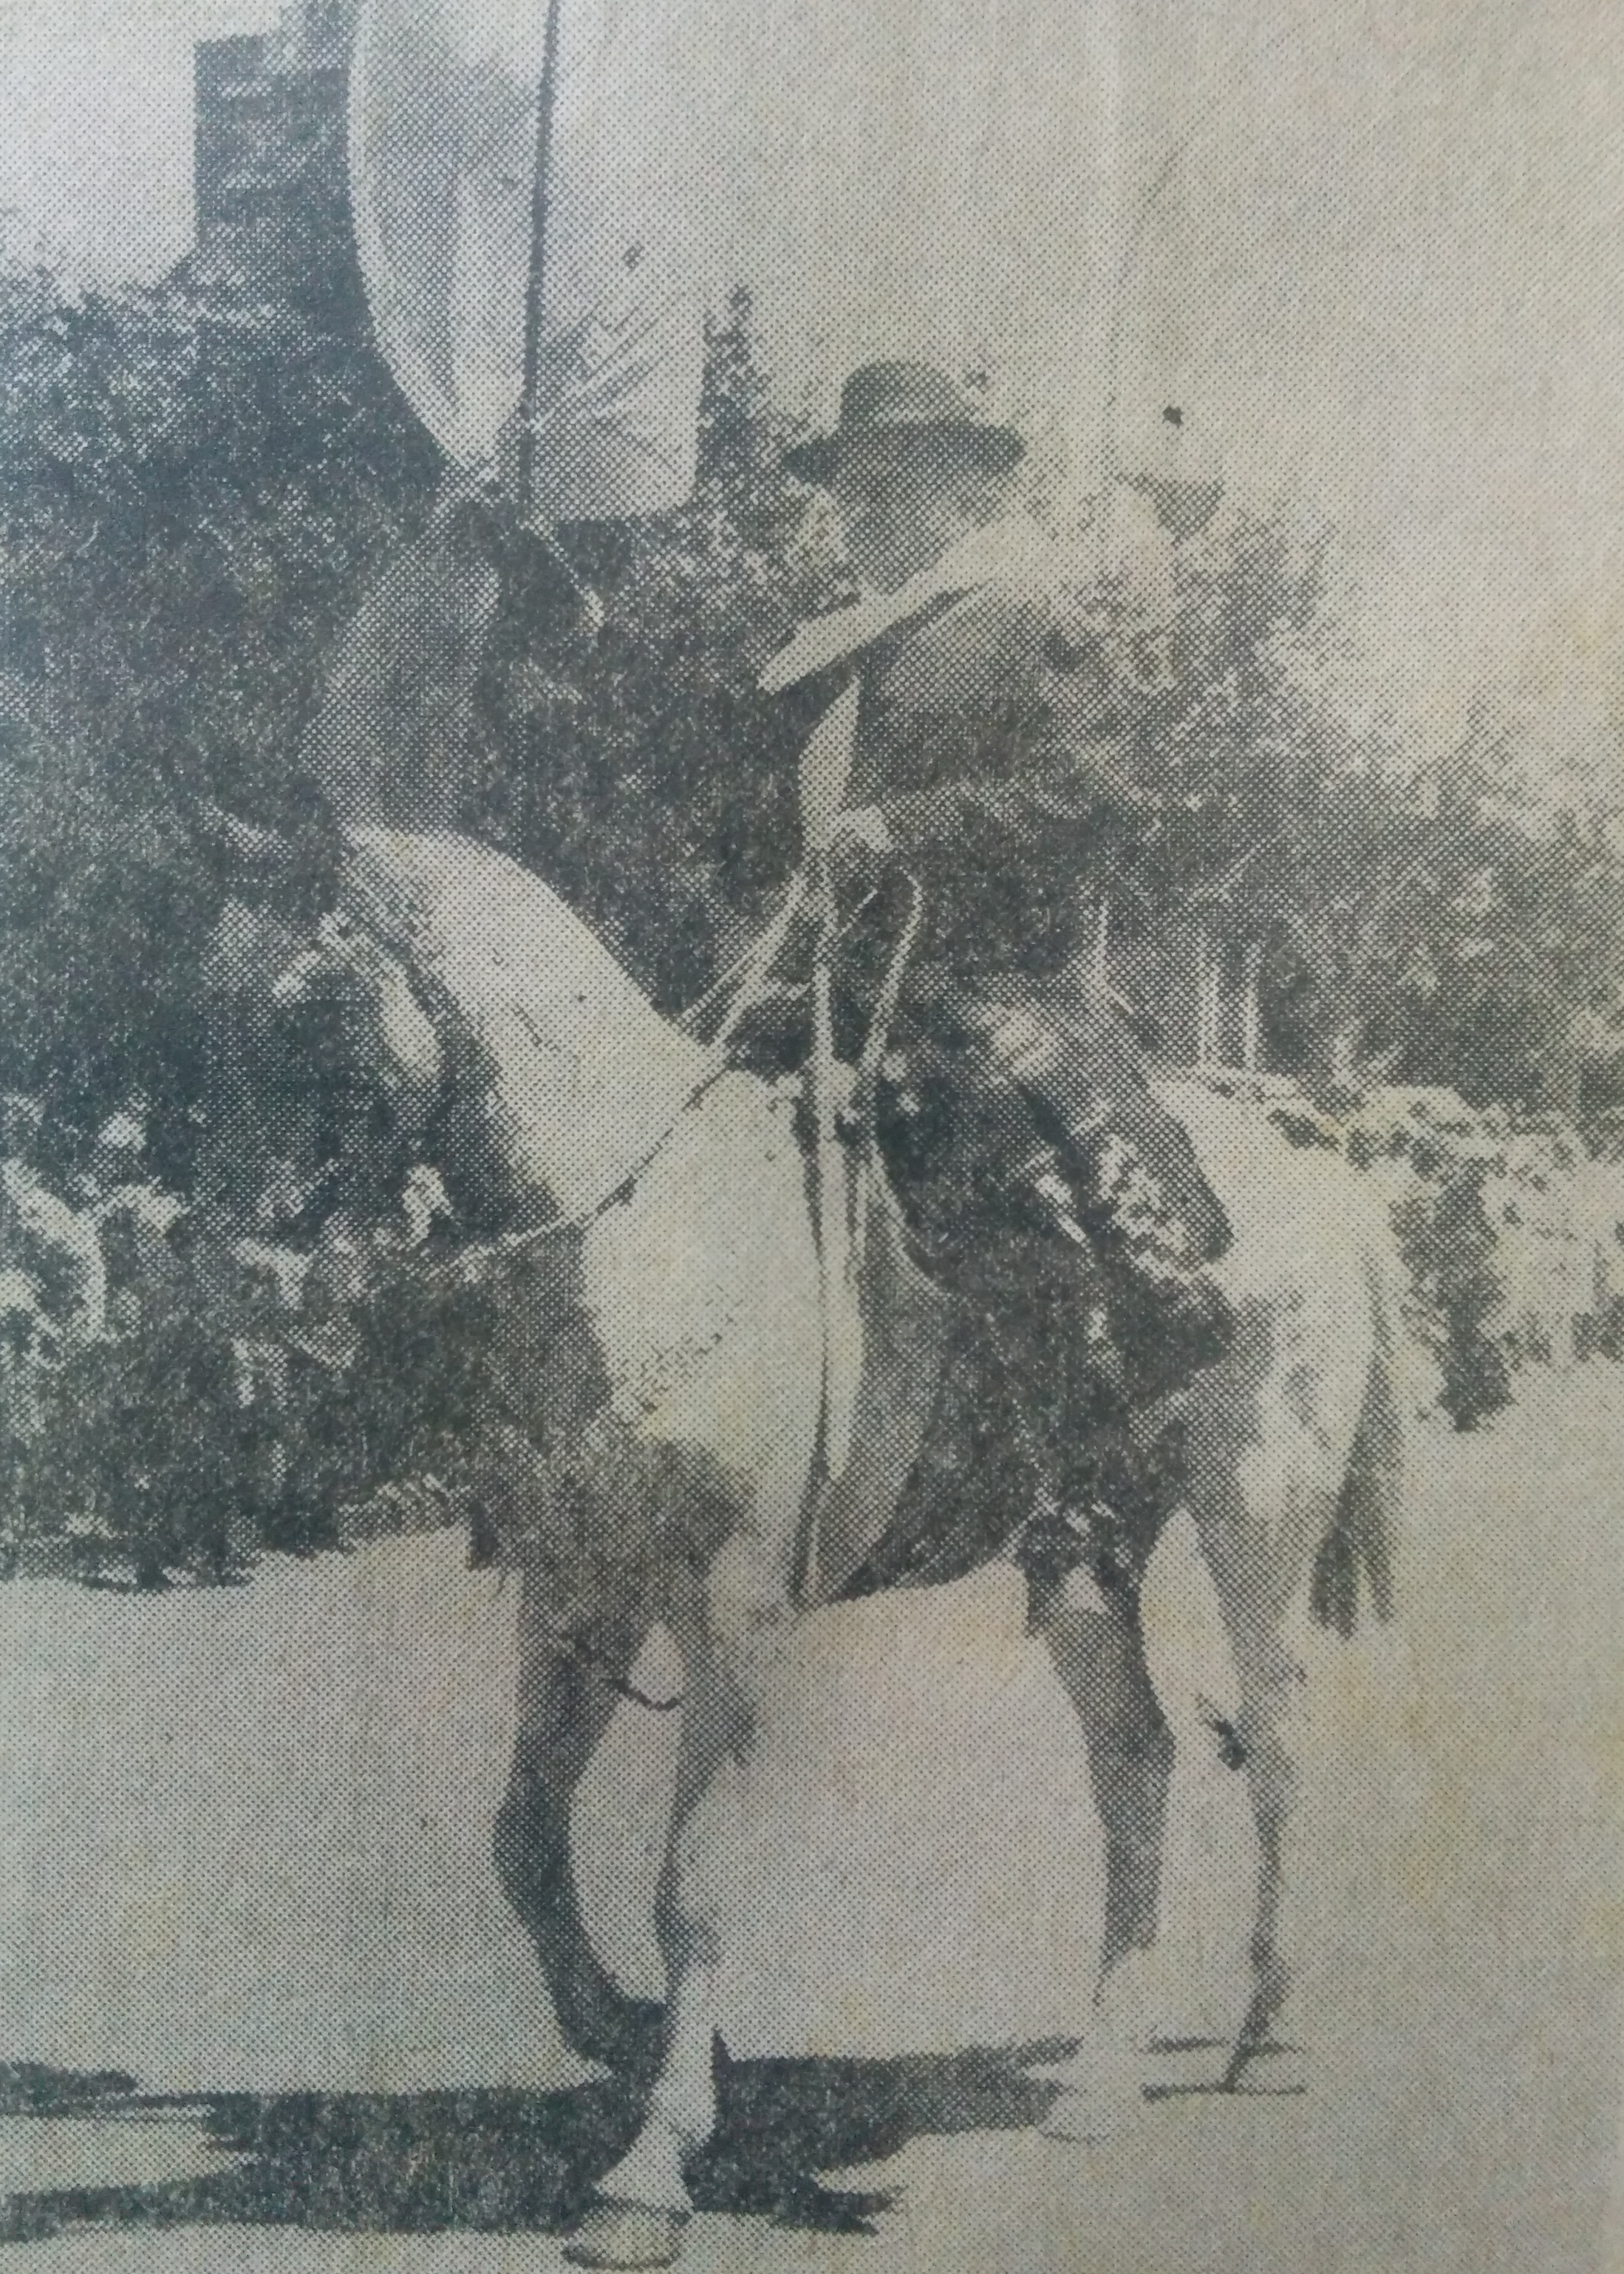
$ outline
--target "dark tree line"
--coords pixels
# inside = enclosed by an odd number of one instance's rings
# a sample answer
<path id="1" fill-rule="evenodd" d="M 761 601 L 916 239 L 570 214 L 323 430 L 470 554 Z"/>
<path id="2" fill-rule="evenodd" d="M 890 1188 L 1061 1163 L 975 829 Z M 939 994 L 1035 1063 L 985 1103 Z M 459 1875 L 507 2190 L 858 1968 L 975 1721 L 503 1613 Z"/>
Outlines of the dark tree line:
<path id="1" fill-rule="evenodd" d="M 379 567 L 423 513 L 437 472 L 431 448 L 360 344 L 265 308 L 215 305 L 181 285 L 73 302 L 46 275 L 0 273 L 0 576 L 5 794 L 0 812 L 0 1086 L 43 1093 L 53 1128 L 86 1134 L 132 1089 L 149 1098 L 166 1156 L 184 1169 L 199 963 L 226 892 L 206 819 L 214 808 L 305 833 L 319 891 L 315 818 L 302 800 L 296 754 L 333 635 Z"/>
<path id="2" fill-rule="evenodd" d="M 300 840 L 313 905 L 324 890 L 323 825 L 299 753 L 334 639 L 370 580 L 426 516 L 440 469 L 365 342 L 177 284 L 76 303 L 45 274 L 0 270 L 0 722 L 6 794 L 0 817 L 0 1085 L 50 1094 L 55 1117 L 87 1129 L 131 1088 L 183 1110 L 198 966 L 229 883 L 210 823 L 217 809 Z M 1594 1120 L 1624 1103 L 1624 873 L 1610 816 L 1519 812 L 1515 747 L 1486 725 L 1423 775 L 1344 723 L 1334 694 L 1338 630 L 1327 605 L 1327 539 L 1305 540 L 1278 518 L 1226 505 L 1177 545 L 1165 621 L 1141 622 L 1125 590 L 1078 591 L 1078 636 L 1097 652 L 1120 753 L 1101 791 L 1094 875 L 1131 934 L 1201 907 L 1219 939 L 1265 947 L 1265 1006 L 1277 1062 L 1376 1062 L 1402 1077 Z M 741 293 L 711 335 L 698 490 L 689 507 L 655 523 L 563 532 L 575 569 L 603 601 L 590 638 L 540 637 L 522 579 L 512 579 L 483 685 L 472 823 L 577 878 L 593 917 L 663 1000 L 703 980 L 756 885 L 785 860 L 793 761 L 754 675 L 797 616 L 838 591 L 838 570 L 777 461 L 781 440 Z"/>
<path id="3" fill-rule="evenodd" d="M 295 1170 L 237 1076 L 285 1040 L 251 990 L 331 902 L 338 840 L 302 751 L 335 640 L 371 584 L 430 517 L 441 473 L 434 454 L 364 339 L 188 282 L 74 301 L 48 275 L 11 268 L 0 273 L 0 1081 L 13 1196 L 0 1199 L 0 1249 L 54 1199 L 94 1217 L 109 1254 L 104 1335 L 75 1345 L 74 1306 L 39 1294 L 40 1269 L 0 1252 L 0 1389 L 14 1440 L 30 1350 L 56 1388 L 23 1418 L 50 1487 L 24 1510 L 13 1472 L 12 1531 L 68 1525 L 87 1507 L 105 1535 L 143 1540 L 138 1567 L 226 1570 L 258 1544 L 331 1538 L 341 1507 L 379 1482 L 378 1447 L 410 1442 L 419 1467 L 445 1468 L 466 1385 L 402 1404 L 443 1336 L 398 1302 L 392 1356 L 367 1343 L 366 1292 L 406 1284 L 414 1240 L 398 1210 Z M 1259 948 L 1273 1060 L 1323 1083 L 1372 1069 L 1578 1120 L 1602 1138 L 1624 1100 L 1624 871 L 1607 817 L 1520 809 L 1514 747 L 1485 729 L 1420 779 L 1340 715 L 1326 543 L 1227 502 L 1174 546 L 1171 599 L 1152 616 L 1125 582 L 1078 585 L 1072 629 L 1114 733 L 1094 862 L 1079 891 L 1109 899 L 1120 937 L 1147 954 L 1194 908 L 1219 942 Z M 658 522 L 560 531 L 566 584 L 597 596 L 592 611 L 558 605 L 559 560 L 490 516 L 505 589 L 477 687 L 464 821 L 557 881 L 664 1007 L 691 1001 L 738 949 L 793 854 L 795 749 L 755 685 L 760 665 L 801 616 L 841 592 L 841 569 L 816 508 L 778 468 L 784 438 L 741 292 L 711 328 L 695 496 Z M 107 1130 L 120 1119 L 137 1135 L 112 1159 Z"/>
<path id="4" fill-rule="evenodd" d="M 1103 783 L 1095 889 L 1109 897 L 1120 920 L 1162 945 L 1174 918 L 1198 919 L 1219 947 L 1262 952 L 1261 996 L 1269 1062 L 1320 1082 L 1376 1078 L 1456 1088 L 1470 1102 L 1560 1115 L 1605 1138 L 1624 1096 L 1624 840 L 1617 806 L 1565 810 L 1545 805 L 1522 769 L 1515 733 L 1483 711 L 1452 750 L 1420 764 L 1389 736 L 1350 722 L 1339 689 L 1346 656 L 1329 598 L 1332 540 L 1240 506 L 1223 506 L 1174 551 L 1171 609 L 1146 623 L 1125 588 L 1087 596 L 1084 620 L 1103 634 L 1121 755 L 1113 780 Z"/>

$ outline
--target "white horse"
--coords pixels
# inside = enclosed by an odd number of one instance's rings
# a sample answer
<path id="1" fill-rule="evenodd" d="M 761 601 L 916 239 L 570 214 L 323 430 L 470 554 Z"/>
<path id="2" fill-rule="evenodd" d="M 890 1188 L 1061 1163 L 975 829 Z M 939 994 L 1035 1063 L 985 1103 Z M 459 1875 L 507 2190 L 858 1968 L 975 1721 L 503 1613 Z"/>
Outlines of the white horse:
<path id="1" fill-rule="evenodd" d="M 440 1043 L 446 1094 L 420 1133 L 448 1180 L 498 1193 L 508 1223 L 532 1226 L 498 1264 L 481 1470 L 486 1515 L 524 1571 L 519 1744 L 497 1838 L 500 1869 L 544 1961 L 565 2032 L 581 2050 L 642 2068 L 647 2088 L 639 2132 L 567 2250 L 579 2264 L 672 2263 L 691 2206 L 685 2172 L 714 2134 L 719 1906 L 703 1868 L 718 1810 L 739 1805 L 740 1781 L 790 1629 L 812 1602 L 838 1593 L 882 1541 L 925 1434 L 943 1366 L 947 1308 L 908 1266 L 883 1193 L 874 1202 L 861 1270 L 815 1238 L 790 1095 L 719 1063 L 652 1010 L 597 940 L 534 876 L 467 840 L 356 830 L 346 906 L 314 954 L 376 995 L 380 967 L 402 973 Z M 1278 1944 L 1282 1834 L 1291 1793 L 1283 1714 L 1295 1674 L 1282 1639 L 1286 1610 L 1316 1562 L 1322 1608 L 1344 1612 L 1363 1566 L 1381 1598 L 1399 1445 L 1380 1239 L 1349 1171 L 1291 1149 L 1252 1116 L 1196 1089 L 1176 1099 L 1238 1236 L 1221 1271 L 1241 1321 L 1234 1353 L 1147 1429 L 1183 1431 L 1191 1503 L 1235 1651 L 1243 1701 L 1233 1742 L 1249 1773 L 1260 1851 L 1252 2007 L 1231 2070 L 1268 2034 L 1286 1984 Z M 1110 1864 L 1104 1968 L 1109 1983 L 1153 1938 L 1172 1741 L 1146 1669 L 1135 1570 L 1102 1573 L 1079 1563 L 1034 1592 L 1034 1615 L 1086 1734 Z M 679 1774 L 655 1916 L 668 1989 L 663 2010 L 637 2007 L 615 1988 L 591 1948 L 569 1874 L 569 1819 L 575 1788 L 654 1623 L 673 1633 L 683 1662 Z M 1140 1527 L 1151 1541 L 1172 1500 Z"/>

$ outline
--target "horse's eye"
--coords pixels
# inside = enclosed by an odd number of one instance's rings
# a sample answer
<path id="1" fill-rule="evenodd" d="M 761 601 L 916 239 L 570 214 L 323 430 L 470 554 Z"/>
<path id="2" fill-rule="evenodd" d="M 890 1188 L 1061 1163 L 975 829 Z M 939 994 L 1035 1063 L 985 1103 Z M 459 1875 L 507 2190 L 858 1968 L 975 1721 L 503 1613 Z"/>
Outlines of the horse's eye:
<path id="1" fill-rule="evenodd" d="M 333 930 L 337 937 L 347 939 L 352 936 L 354 930 L 353 919 L 343 912 L 335 912 L 332 919 Z"/>

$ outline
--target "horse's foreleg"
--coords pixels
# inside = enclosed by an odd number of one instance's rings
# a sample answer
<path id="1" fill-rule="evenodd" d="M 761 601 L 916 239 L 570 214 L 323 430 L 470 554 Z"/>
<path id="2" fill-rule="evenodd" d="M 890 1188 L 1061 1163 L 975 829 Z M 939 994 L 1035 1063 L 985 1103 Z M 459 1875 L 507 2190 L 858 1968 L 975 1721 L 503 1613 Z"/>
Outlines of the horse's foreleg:
<path id="1" fill-rule="evenodd" d="M 1372 1360 L 1372 1322 L 1364 1275 L 1351 1268 L 1243 1311 L 1243 1337 L 1231 1359 L 1214 1372 L 1192 1402 L 1188 1454 L 1192 1510 L 1232 1648 L 1241 1697 L 1236 1739 L 1244 1758 L 1258 1846 L 1258 1876 L 1251 1946 L 1252 1997 L 1223 2081 L 1232 2088 L 1274 2029 L 1290 1984 L 1282 1939 L 1287 1841 L 1295 1796 L 1295 1712 L 1303 1677 L 1285 1642 L 1293 1602 L 1304 1593 L 1316 1550 L 1334 1521 L 1365 1403 Z"/>
<path id="2" fill-rule="evenodd" d="M 1257 1844 L 1257 1879 L 1250 1947 L 1251 1995 L 1223 2082 L 1231 2090 L 1274 2031 L 1291 1983 L 1281 1938 L 1286 1880 L 1286 1843 L 1297 1793 L 1293 1724 L 1304 1674 L 1284 1645 L 1289 1605 L 1306 1576 L 1313 1542 L 1322 1536 L 1335 1503 L 1335 1469 L 1324 1444 L 1301 1444 L 1299 1459 L 1273 1469 L 1267 1495 L 1246 1477 L 1246 1462 L 1213 1463 L 1202 1472 L 1193 1506 L 1204 1555 L 1214 1580 L 1235 1661 L 1240 1702 L 1234 1737 L 1245 1773 Z"/>
<path id="3" fill-rule="evenodd" d="M 560 2029 L 575 2051 L 617 2067 L 642 2066 L 659 2045 L 660 2008 L 651 2001 L 630 1998 L 617 1986 L 593 1948 L 580 1908 L 571 1859 L 571 1805 L 579 1780 L 607 1726 L 650 1620 L 639 1611 L 561 1634 L 549 1625 L 550 1589 L 528 1573 L 522 1614 L 518 1728 L 508 1784 L 495 1825 L 493 1856 L 505 1893 L 533 1942 L 546 1977 Z"/>
<path id="4" fill-rule="evenodd" d="M 599 2202 L 565 2248 L 569 2262 L 595 2267 L 672 2263 L 691 2206 L 684 2173 L 715 2130 L 716 1975 L 721 1954 L 712 1818 L 727 1797 L 724 1788 L 746 1761 L 761 1725 L 767 1686 L 793 1622 L 791 1525 L 776 1540 L 748 1531 L 730 1540 L 713 1562 L 691 1615 L 674 1618 L 685 1668 L 680 1750 L 671 1831 L 656 1904 L 656 1926 L 668 1979 L 663 2056 L 638 2135 L 628 2152 L 599 2184 Z"/>

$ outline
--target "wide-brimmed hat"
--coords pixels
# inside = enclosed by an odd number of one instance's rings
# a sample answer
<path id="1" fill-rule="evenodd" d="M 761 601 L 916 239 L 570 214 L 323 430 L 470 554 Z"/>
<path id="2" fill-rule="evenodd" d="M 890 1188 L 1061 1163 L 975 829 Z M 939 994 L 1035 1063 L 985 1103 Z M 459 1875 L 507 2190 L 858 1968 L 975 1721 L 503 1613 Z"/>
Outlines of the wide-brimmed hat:
<path id="1" fill-rule="evenodd" d="M 1025 444 L 1015 430 L 990 423 L 947 374 L 928 364 L 883 360 L 861 366 L 848 378 L 842 390 L 838 422 L 834 431 L 795 444 L 784 453 L 783 466 L 796 478 L 826 487 L 833 479 L 843 449 L 853 441 L 882 435 L 908 434 L 994 473 L 1010 471 L 1024 455 Z"/>

